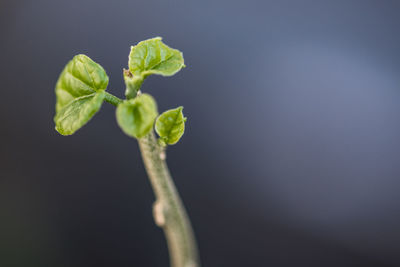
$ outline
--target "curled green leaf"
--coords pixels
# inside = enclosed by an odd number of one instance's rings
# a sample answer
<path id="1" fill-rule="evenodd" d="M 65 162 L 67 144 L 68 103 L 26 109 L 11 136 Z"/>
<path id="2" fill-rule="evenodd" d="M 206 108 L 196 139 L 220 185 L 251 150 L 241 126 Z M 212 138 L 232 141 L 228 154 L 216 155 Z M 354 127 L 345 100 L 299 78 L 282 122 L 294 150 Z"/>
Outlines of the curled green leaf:
<path id="1" fill-rule="evenodd" d="M 57 82 L 55 90 L 57 100 L 56 105 L 56 114 L 54 118 L 56 129 L 61 135 L 70 135 L 85 125 L 100 108 L 105 97 L 104 92 L 107 87 L 109 79 L 103 68 L 98 64 L 85 55 L 77 55 L 66 65 Z"/>
<path id="2" fill-rule="evenodd" d="M 178 142 L 184 133 L 185 127 L 185 123 L 187 118 L 183 116 L 183 107 L 179 107 L 177 108 L 168 110 L 161 114 L 156 120 L 155 129 L 157 133 L 160 137 L 161 141 L 167 144 L 172 145 Z"/>
<path id="3" fill-rule="evenodd" d="M 131 73 L 135 76 L 140 76 L 144 78 L 152 74 L 156 74 L 166 76 L 172 76 L 182 68 L 185 66 L 183 57 L 182 53 L 178 50 L 171 48 L 162 42 L 162 38 L 159 37 L 154 38 L 139 42 L 136 46 L 131 46 L 131 51 L 129 57 L 129 69 Z"/>
<path id="4" fill-rule="evenodd" d="M 133 76 L 131 72 L 128 70 L 124 69 L 124 70 L 123 74 L 126 87 L 125 95 L 127 99 L 130 99 L 136 97 L 139 90 L 143 82 L 144 81 L 142 76 Z"/>
<path id="5" fill-rule="evenodd" d="M 117 121 L 122 130 L 128 135 L 137 138 L 143 137 L 150 132 L 154 124 L 154 122 L 158 114 L 157 107 L 156 103 L 152 96 L 148 94 L 142 94 L 132 99 L 126 100 L 121 104 L 117 106 L 116 115 Z"/>

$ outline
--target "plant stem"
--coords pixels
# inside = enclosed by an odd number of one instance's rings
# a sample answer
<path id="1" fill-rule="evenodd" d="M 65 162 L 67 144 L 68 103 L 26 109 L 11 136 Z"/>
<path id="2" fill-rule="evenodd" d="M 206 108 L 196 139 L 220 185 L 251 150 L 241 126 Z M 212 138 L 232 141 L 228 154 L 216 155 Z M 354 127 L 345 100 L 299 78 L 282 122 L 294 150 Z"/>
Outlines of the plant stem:
<path id="1" fill-rule="evenodd" d="M 106 101 L 111 104 L 115 106 L 118 106 L 118 104 L 122 103 L 122 100 L 119 98 L 107 92 L 103 92 L 105 93 L 105 101 Z"/>
<path id="2" fill-rule="evenodd" d="M 197 247 L 193 231 L 187 214 L 169 172 L 165 159 L 165 150 L 157 142 L 156 138 L 152 130 L 148 135 L 142 138 L 138 139 L 139 145 L 146 170 L 155 193 L 156 199 L 153 208 L 153 214 L 156 224 L 164 230 L 168 246 L 170 256 L 171 266 L 176 267 L 200 267 L 200 262 L 198 256 Z"/>
<path id="3" fill-rule="evenodd" d="M 173 267 L 200 267 L 197 246 L 192 228 L 188 216 L 171 177 L 165 159 L 165 149 L 159 145 L 152 129 L 148 135 L 142 138 L 138 139 L 139 145 L 146 170 L 156 197 L 156 200 L 153 206 L 153 214 L 156 224 L 164 230 L 169 250 L 171 265 Z M 123 102 L 121 99 L 105 91 L 105 100 L 115 106 Z"/>

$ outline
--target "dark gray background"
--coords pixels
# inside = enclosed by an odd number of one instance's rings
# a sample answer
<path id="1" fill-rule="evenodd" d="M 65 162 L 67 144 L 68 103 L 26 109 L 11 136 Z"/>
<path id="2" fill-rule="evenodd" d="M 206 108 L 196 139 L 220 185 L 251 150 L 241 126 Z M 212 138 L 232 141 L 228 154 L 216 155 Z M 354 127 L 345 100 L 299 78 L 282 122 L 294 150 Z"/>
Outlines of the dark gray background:
<path id="1" fill-rule="evenodd" d="M 74 136 L 62 137 L 55 132 L 52 118 L 54 114 L 54 85 L 63 67 L 75 54 L 85 53 L 104 67 L 110 76 L 109 91 L 123 97 L 122 67 L 126 67 L 130 45 L 155 36 L 163 36 L 166 43 L 183 51 L 187 67 L 172 78 L 150 77 L 142 88 L 157 98 L 160 110 L 183 105 L 188 120 L 186 133 L 180 143 L 168 150 L 168 161 L 177 185 L 193 222 L 204 267 L 239 266 L 325 266 L 400 266 L 400 125 L 400 52 L 400 1 L 337 0 L 333 1 L 207 1 L 181 0 L 140 1 L 70 0 L 2 1 L 0 5 L 0 75 L 1 93 L 0 116 L 0 267 L 168 266 L 168 255 L 162 231 L 152 221 L 151 206 L 154 198 L 143 168 L 136 142 L 123 134 L 115 122 L 113 107 L 105 102 L 100 113 Z"/>

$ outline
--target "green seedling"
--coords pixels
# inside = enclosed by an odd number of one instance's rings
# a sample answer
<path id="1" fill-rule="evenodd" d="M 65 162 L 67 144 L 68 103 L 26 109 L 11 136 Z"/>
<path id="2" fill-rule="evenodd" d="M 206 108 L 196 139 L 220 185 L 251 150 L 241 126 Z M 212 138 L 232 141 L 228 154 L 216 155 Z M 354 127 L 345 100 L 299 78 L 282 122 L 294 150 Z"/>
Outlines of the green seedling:
<path id="1" fill-rule="evenodd" d="M 77 55 L 66 65 L 57 82 L 55 90 L 57 100 L 56 104 L 55 129 L 62 135 L 72 135 L 87 123 L 100 109 L 104 101 L 116 106 L 116 117 L 118 124 L 124 133 L 131 137 L 137 139 L 146 170 L 155 194 L 156 198 L 153 208 L 153 213 L 156 224 L 163 228 L 169 248 L 171 267 L 199 267 L 200 265 L 194 234 L 187 214 L 169 172 L 165 159 L 166 148 L 170 145 L 176 144 L 184 133 L 186 119 L 183 115 L 183 107 L 167 110 L 159 116 L 155 99 L 149 94 L 141 93 L 141 86 L 146 78 L 153 74 L 165 76 L 172 76 L 185 66 L 182 53 L 178 50 L 171 48 L 163 43 L 160 36 L 140 42 L 136 46 L 132 46 L 129 56 L 129 69 L 122 71 L 126 87 L 125 93 L 126 99 L 122 100 L 106 91 L 109 79 L 103 67 L 85 55 Z M 154 134 L 153 126 L 159 137 Z"/>

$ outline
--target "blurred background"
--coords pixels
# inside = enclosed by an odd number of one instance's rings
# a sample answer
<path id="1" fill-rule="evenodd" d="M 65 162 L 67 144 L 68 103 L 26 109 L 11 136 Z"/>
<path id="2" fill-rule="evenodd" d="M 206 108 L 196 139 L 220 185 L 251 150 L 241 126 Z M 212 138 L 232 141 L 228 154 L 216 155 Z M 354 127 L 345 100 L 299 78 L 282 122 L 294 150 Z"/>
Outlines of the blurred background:
<path id="1" fill-rule="evenodd" d="M 307 267 L 400 266 L 400 86 L 400 2 L 375 0 L 293 1 L 227 1 L 162 0 L 135 1 L 75 0 L 65 1 L 43 0 L 28 1 L 0 0 L 0 79 L 1 83 L 0 130 L 0 267 L 168 266 L 168 255 L 163 233 L 153 222 L 151 208 L 154 197 L 145 173 L 136 141 L 124 135 L 116 124 L 113 106 L 106 103 L 92 121 L 73 136 L 63 138 L 54 129 L 53 120 L 55 100 L 54 85 L 63 67 L 75 54 L 84 53 L 103 66 L 110 77 L 108 91 L 120 97 L 125 93 L 121 69 L 126 67 L 130 46 L 145 39 L 161 35 L 168 45 L 183 51 L 187 67 L 172 78 L 149 77 L 142 90 L 156 96 L 160 111 L 182 105 L 188 119 L 186 132 L 179 144 L 168 149 L 168 163 L 193 223 L 204 267 L 241 266 Z"/>

